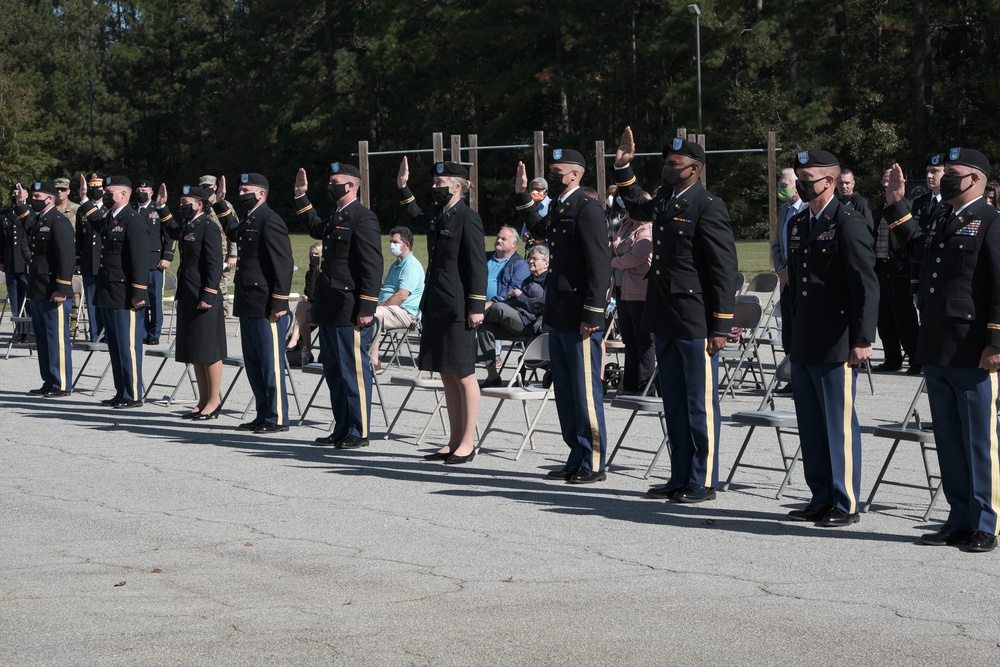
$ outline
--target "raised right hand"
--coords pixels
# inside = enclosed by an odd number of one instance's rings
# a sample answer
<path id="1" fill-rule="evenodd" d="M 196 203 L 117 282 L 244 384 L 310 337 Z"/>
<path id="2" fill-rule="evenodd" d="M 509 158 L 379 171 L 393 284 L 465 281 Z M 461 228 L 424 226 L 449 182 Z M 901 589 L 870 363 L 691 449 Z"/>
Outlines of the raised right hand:
<path id="1" fill-rule="evenodd" d="M 527 189 L 528 183 L 526 168 L 523 161 L 519 161 L 517 166 L 514 187 L 514 192 L 519 194 L 524 192 Z"/>
<path id="2" fill-rule="evenodd" d="M 81 201 L 87 198 L 87 181 L 84 175 L 80 173 L 80 181 L 78 193 Z"/>
<path id="3" fill-rule="evenodd" d="M 297 198 L 303 196 L 308 191 L 308 181 L 306 172 L 304 168 L 300 168 L 297 173 L 294 184 L 294 197 Z"/>
<path id="4" fill-rule="evenodd" d="M 401 161 L 396 181 L 398 188 L 402 189 L 406 187 L 408 181 L 409 175 L 408 160 L 406 156 L 404 156 Z"/>
<path id="5" fill-rule="evenodd" d="M 160 187 L 159 187 L 155 201 L 155 206 L 159 208 L 165 205 L 167 201 L 168 195 L 167 191 L 167 187 L 165 183 L 161 183 Z"/>
<path id="6" fill-rule="evenodd" d="M 905 197 L 905 179 L 902 169 L 898 163 L 894 163 L 889 171 L 888 182 L 885 191 L 887 205 L 894 205 Z"/>
<path id="7" fill-rule="evenodd" d="M 221 201 L 225 200 L 226 192 L 226 185 L 225 176 L 220 176 L 217 180 L 217 188 L 216 192 L 217 200 Z"/>
<path id="8" fill-rule="evenodd" d="M 626 126 L 621 138 L 619 146 L 616 152 L 616 158 L 614 166 L 619 168 L 631 163 L 635 155 L 635 147 L 634 138 L 630 126 Z"/>

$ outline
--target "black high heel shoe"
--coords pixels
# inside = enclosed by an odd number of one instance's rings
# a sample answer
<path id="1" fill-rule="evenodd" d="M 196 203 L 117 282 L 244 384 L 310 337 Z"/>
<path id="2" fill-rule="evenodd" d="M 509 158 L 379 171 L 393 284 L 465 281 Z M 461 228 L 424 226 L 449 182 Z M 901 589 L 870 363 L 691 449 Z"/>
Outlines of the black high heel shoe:
<path id="1" fill-rule="evenodd" d="M 198 418 L 202 414 L 199 408 L 195 410 L 191 411 L 182 415 L 180 419 L 189 420 L 193 420 Z"/>
<path id="2" fill-rule="evenodd" d="M 428 461 L 438 461 L 436 460 L 444 461 L 452 456 L 452 452 L 435 452 L 433 453 L 424 455 L 423 458 Z"/>
<path id="3" fill-rule="evenodd" d="M 217 419 L 221 413 L 222 406 L 220 405 L 214 410 L 210 413 L 206 414 L 204 413 L 200 413 L 192 419 L 198 421 L 213 419 Z"/>
<path id="4" fill-rule="evenodd" d="M 476 452 L 474 448 L 468 455 L 460 456 L 453 454 L 444 460 L 444 463 L 448 465 L 457 465 L 470 462 L 474 459 Z"/>

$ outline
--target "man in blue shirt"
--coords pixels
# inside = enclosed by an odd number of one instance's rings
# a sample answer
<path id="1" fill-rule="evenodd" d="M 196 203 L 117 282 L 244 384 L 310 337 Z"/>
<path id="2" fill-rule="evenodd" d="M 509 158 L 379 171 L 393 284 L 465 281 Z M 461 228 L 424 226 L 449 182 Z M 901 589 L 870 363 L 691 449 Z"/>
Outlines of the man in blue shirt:
<path id="1" fill-rule="evenodd" d="M 397 259 L 389 267 L 378 297 L 379 303 L 373 316 L 381 322 L 383 331 L 410 327 L 417 318 L 424 287 L 425 273 L 418 259 L 412 255 L 413 234 L 408 227 L 399 226 L 390 230 L 390 253 Z M 379 341 L 373 341 L 370 350 L 372 365 L 377 371 L 382 367 L 378 358 Z"/>
<path id="2" fill-rule="evenodd" d="M 516 229 L 505 225 L 497 234 L 493 253 L 487 252 L 487 258 L 488 278 L 486 296 L 487 301 L 486 308 L 490 307 L 491 303 L 504 301 L 512 290 L 518 289 L 530 273 L 527 262 L 517 253 L 518 235 Z"/>

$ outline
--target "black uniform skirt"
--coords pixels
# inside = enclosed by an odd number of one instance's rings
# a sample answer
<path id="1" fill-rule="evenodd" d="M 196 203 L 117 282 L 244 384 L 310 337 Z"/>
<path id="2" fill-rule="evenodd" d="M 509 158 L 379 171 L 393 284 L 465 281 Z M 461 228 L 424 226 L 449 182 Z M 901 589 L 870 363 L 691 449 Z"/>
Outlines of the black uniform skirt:
<path id="1" fill-rule="evenodd" d="M 222 300 L 218 299 L 209 310 L 198 310 L 195 303 L 177 303 L 178 325 L 176 351 L 176 360 L 183 363 L 210 364 L 221 360 L 227 356 L 226 332 Z"/>
<path id="2" fill-rule="evenodd" d="M 424 318 L 422 322 L 422 333 L 418 365 L 421 370 L 465 376 L 475 373 L 477 346 L 476 331 L 467 329 L 465 320 L 453 321 Z"/>

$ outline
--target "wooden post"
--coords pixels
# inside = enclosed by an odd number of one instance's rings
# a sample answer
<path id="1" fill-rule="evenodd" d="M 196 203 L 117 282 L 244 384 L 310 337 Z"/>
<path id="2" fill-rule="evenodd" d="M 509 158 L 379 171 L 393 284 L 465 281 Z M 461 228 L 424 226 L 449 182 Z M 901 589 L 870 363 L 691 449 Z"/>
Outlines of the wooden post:
<path id="1" fill-rule="evenodd" d="M 686 128 L 679 128 L 678 127 L 676 136 L 682 138 L 682 139 L 686 139 L 688 135 L 687 132 Z"/>
<path id="2" fill-rule="evenodd" d="M 470 192 L 469 207 L 478 212 L 479 208 L 478 168 L 478 136 L 475 134 L 469 134 L 468 139 L 470 170 L 470 178 L 472 185 Z"/>
<path id="3" fill-rule="evenodd" d="M 439 132 L 435 132 L 432 137 L 433 141 L 433 155 L 435 163 L 444 161 L 443 133 Z"/>
<path id="4" fill-rule="evenodd" d="M 361 202 L 366 208 L 370 208 L 370 178 L 368 148 L 368 141 L 359 141 L 359 169 L 361 176 L 362 183 L 361 192 Z"/>
<path id="5" fill-rule="evenodd" d="M 599 202 L 603 203 L 606 198 L 606 191 L 607 187 L 606 178 L 606 163 L 604 155 L 605 151 L 605 143 L 602 139 L 595 142 L 596 162 L 596 188 L 599 198 Z"/>
<path id="6" fill-rule="evenodd" d="M 461 136 L 457 134 L 453 134 L 451 137 L 451 156 L 450 160 L 457 163 L 461 163 Z"/>
<path id="7" fill-rule="evenodd" d="M 544 156 L 544 131 L 534 131 L 534 178 L 543 177 L 545 165 Z"/>
<path id="8" fill-rule="evenodd" d="M 700 180 L 704 188 L 707 182 L 707 162 L 703 168 L 701 173 Z M 706 150 L 705 134 L 698 134 L 696 139 L 696 143 Z"/>
<path id="9" fill-rule="evenodd" d="M 769 239 L 773 243 L 778 232 L 777 225 L 777 203 L 776 199 L 777 175 L 776 142 L 776 133 L 768 130 L 767 138 L 768 209 Z"/>

